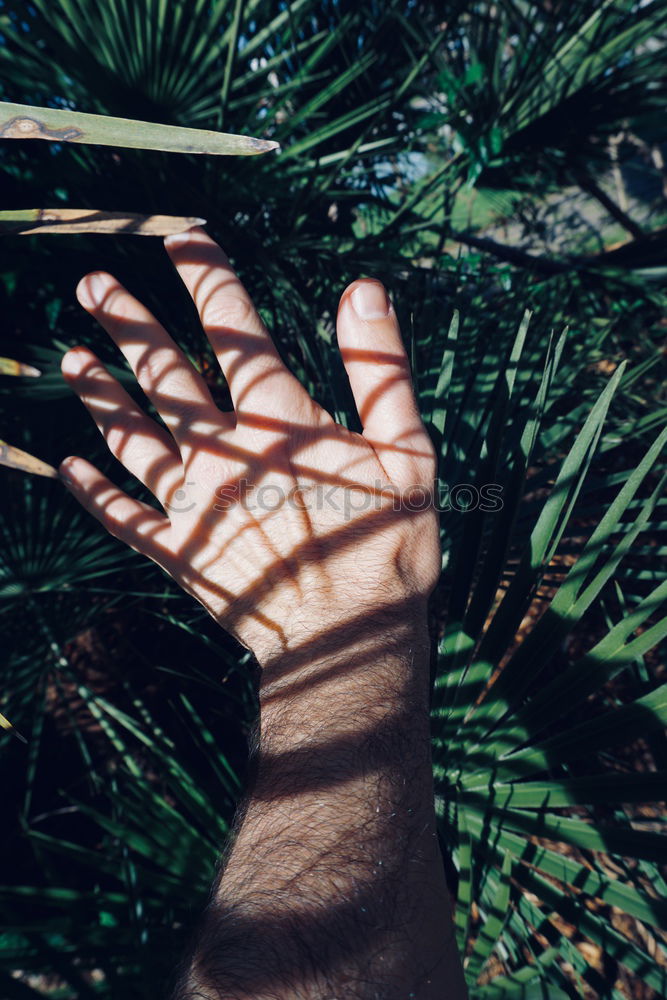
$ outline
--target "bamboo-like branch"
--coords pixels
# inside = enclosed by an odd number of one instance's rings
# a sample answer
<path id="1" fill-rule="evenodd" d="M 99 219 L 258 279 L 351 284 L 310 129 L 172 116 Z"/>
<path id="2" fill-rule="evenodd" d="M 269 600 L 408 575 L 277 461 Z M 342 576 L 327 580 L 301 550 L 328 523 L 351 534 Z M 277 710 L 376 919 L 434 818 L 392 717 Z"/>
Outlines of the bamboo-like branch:
<path id="1" fill-rule="evenodd" d="M 580 171 L 575 174 L 577 182 L 582 190 L 604 207 L 608 213 L 636 239 L 640 238 L 645 235 L 642 227 L 631 218 L 588 174 Z"/>
<path id="2" fill-rule="evenodd" d="M 477 249 L 490 253 L 497 258 L 522 267 L 534 270 L 535 272 L 547 275 L 553 275 L 563 273 L 572 269 L 574 265 L 573 261 L 567 260 L 536 256 L 514 247 L 510 247 L 485 237 L 480 237 L 464 232 L 451 232 L 451 239 Z"/>

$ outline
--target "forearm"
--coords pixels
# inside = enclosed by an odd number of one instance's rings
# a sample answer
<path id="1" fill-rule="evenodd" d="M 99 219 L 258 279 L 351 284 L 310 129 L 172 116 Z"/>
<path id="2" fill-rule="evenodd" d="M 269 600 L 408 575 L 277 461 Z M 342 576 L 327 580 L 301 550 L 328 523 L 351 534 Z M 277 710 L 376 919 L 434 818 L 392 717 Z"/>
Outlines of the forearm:
<path id="1" fill-rule="evenodd" d="M 254 786 L 238 820 L 236 837 L 203 923 L 187 981 L 178 996 L 264 1000 L 356 1000 L 360 998 L 457 1000 L 466 994 L 453 941 L 451 910 L 435 828 L 428 716 L 428 641 L 422 626 L 385 630 L 360 646 L 281 673 L 264 671 L 260 688 L 261 726 L 256 749 Z"/>
<path id="2" fill-rule="evenodd" d="M 451 909 L 435 832 L 428 718 L 428 662 L 424 606 L 441 572 L 439 522 L 432 500 L 438 458 L 419 414 L 410 368 L 393 305 L 380 282 L 363 278 L 345 289 L 336 315 L 336 337 L 364 433 L 349 431 L 316 403 L 284 364 L 258 312 L 223 252 L 201 229 L 169 237 L 167 250 L 195 303 L 226 382 L 234 412 L 217 408 L 207 383 L 159 322 L 113 278 L 102 272 L 91 273 L 78 286 L 79 301 L 103 325 L 128 362 L 163 423 L 152 421 L 88 348 L 76 347 L 63 357 L 63 374 L 84 402 L 115 456 L 155 497 L 157 508 L 123 492 L 91 464 L 73 455 L 61 464 L 60 475 L 82 504 L 114 535 L 158 564 L 259 659 L 261 712 L 250 795 L 240 810 L 222 869 L 175 997 L 205 1000 L 356 1000 L 458 1000 L 465 994 L 452 934 Z"/>

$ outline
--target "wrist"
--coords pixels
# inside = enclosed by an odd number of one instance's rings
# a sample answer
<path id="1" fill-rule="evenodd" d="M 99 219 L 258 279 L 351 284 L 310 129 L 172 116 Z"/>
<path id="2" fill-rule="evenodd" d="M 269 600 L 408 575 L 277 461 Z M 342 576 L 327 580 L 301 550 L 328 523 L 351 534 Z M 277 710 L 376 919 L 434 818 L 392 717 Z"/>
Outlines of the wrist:
<path id="1" fill-rule="evenodd" d="M 422 596 L 397 603 L 368 607 L 359 604 L 347 614 L 328 615 L 329 623 L 323 613 L 317 622 L 302 622 L 289 641 L 260 643 L 252 649 L 261 669 L 260 692 L 269 685 L 279 687 L 282 681 L 286 683 L 300 674 L 342 668 L 368 655 L 380 662 L 386 657 L 400 656 L 414 661 L 428 658 L 430 646 L 427 617 L 427 601 Z"/>
<path id="2" fill-rule="evenodd" d="M 330 633 L 323 642 L 311 641 L 263 664 L 259 682 L 262 747 L 325 743 L 340 737 L 350 746 L 359 745 L 369 733 L 378 729 L 412 727 L 415 737 L 421 740 L 429 738 L 430 643 L 425 606 L 400 619 L 389 622 L 385 616 L 365 616 L 355 623 L 348 622 L 332 642 Z"/>

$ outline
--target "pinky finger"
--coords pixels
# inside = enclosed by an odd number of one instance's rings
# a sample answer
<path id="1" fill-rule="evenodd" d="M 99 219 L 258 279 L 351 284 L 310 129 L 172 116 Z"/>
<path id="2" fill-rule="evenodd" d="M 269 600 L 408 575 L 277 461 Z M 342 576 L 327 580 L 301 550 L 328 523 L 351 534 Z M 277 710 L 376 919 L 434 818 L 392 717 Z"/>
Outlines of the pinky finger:
<path id="1" fill-rule="evenodd" d="M 136 550 L 162 565 L 168 553 L 166 542 L 170 528 L 169 519 L 150 506 L 129 496 L 117 487 L 92 464 L 80 457 L 68 457 L 59 466 L 59 477 L 82 506 L 101 522 L 108 532 Z"/>

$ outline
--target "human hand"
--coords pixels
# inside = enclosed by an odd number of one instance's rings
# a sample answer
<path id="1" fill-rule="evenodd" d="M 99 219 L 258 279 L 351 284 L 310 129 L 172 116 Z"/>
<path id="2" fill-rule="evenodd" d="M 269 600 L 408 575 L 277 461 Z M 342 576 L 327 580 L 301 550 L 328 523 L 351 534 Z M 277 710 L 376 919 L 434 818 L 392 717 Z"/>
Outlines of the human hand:
<path id="1" fill-rule="evenodd" d="M 167 251 L 194 300 L 205 330 L 228 383 L 235 411 L 223 413 L 213 402 L 206 383 L 156 319 L 110 275 L 96 272 L 84 277 L 76 290 L 80 302 L 105 328 L 124 355 L 167 428 L 148 418 L 87 347 L 75 347 L 63 356 L 62 373 L 84 403 L 117 459 L 156 496 L 162 511 L 126 495 L 85 459 L 70 456 L 60 465 L 60 474 L 76 498 L 114 535 L 159 564 L 222 625 L 253 651 L 263 668 L 303 649 L 309 658 L 363 632 L 370 621 L 387 628 L 399 615 L 420 619 L 441 567 L 437 520 L 432 498 L 435 464 L 433 448 L 419 416 L 395 313 L 378 281 L 360 280 L 348 287 L 341 298 L 337 320 L 338 341 L 363 427 L 362 435 L 338 425 L 287 370 L 248 295 L 220 248 L 200 229 L 165 240 Z"/>

